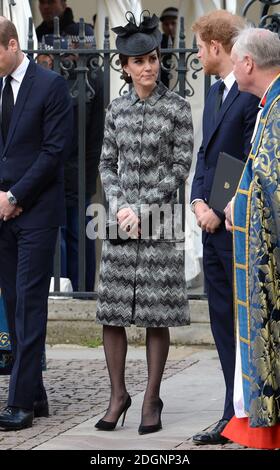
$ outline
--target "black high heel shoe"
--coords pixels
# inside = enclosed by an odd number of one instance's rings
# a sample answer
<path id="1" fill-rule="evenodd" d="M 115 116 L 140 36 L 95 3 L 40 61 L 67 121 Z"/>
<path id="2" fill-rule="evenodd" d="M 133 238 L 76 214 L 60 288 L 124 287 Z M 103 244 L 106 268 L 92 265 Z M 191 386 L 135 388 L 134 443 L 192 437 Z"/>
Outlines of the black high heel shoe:
<path id="1" fill-rule="evenodd" d="M 158 431 L 162 429 L 161 414 L 163 406 L 163 403 L 161 399 L 159 397 L 158 404 L 159 414 L 159 418 L 157 423 L 153 425 L 143 425 L 141 423 L 138 429 L 138 432 L 140 435 L 157 432 Z"/>
<path id="2" fill-rule="evenodd" d="M 100 419 L 95 425 L 95 427 L 100 430 L 106 431 L 110 431 L 114 430 L 116 426 L 121 415 L 123 414 L 123 416 L 121 425 L 123 428 L 124 424 L 126 415 L 128 409 L 131 405 L 131 398 L 129 394 L 123 407 L 120 411 L 119 415 L 116 421 L 114 422 L 104 421 L 106 420 Z"/>

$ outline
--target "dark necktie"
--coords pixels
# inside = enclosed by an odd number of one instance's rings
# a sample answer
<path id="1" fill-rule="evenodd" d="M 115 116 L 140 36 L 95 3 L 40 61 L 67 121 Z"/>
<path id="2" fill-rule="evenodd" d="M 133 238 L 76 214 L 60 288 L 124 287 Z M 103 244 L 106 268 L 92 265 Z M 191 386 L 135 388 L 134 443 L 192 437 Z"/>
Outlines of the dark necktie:
<path id="1" fill-rule="evenodd" d="M 218 114 L 223 102 L 223 96 L 225 88 L 225 84 L 224 81 L 221 81 L 219 85 L 218 92 L 217 97 L 216 95 L 215 112 L 215 119 L 217 119 Z"/>
<path id="2" fill-rule="evenodd" d="M 11 119 L 14 107 L 14 99 L 13 92 L 11 84 L 12 76 L 10 76 L 10 75 L 6 77 L 5 84 L 2 95 L 2 123 L 1 121 L 2 134 L 4 143 L 5 143 L 7 138 Z"/>

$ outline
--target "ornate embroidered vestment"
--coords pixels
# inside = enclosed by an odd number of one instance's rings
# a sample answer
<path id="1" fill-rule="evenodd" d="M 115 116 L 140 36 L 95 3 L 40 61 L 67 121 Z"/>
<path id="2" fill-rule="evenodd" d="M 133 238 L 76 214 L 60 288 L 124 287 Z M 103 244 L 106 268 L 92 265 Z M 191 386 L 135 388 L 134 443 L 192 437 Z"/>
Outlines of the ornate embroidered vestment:
<path id="1" fill-rule="evenodd" d="M 234 218 L 233 222 L 235 298 L 236 314 L 238 318 L 240 347 L 241 353 L 243 391 L 246 411 L 250 419 L 250 427 L 268 427 L 280 422 L 280 75 L 278 75 L 269 89 L 256 134 L 234 201 Z"/>

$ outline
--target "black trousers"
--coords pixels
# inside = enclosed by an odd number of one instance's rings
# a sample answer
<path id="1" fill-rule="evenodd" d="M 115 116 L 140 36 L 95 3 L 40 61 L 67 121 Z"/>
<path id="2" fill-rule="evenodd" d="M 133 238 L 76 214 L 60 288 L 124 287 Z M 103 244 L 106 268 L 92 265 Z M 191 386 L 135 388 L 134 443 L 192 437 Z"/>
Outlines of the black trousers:
<path id="1" fill-rule="evenodd" d="M 203 261 L 205 281 L 205 285 L 208 298 L 211 328 L 220 360 L 225 381 L 226 389 L 224 411 L 222 419 L 229 419 L 234 415 L 233 400 L 235 361 L 234 317 L 233 302 L 233 287 L 232 250 L 225 250 L 216 247 L 211 235 L 205 238 L 203 249 Z"/>
<path id="2" fill-rule="evenodd" d="M 33 406 L 34 400 L 40 400 L 46 397 L 42 376 L 42 367 L 41 360 L 45 342 L 47 319 L 49 286 L 53 267 L 53 260 L 58 229 L 56 228 L 24 229 L 18 226 L 16 219 L 1 223 L 0 234 L 0 281 L 7 314 L 14 364 L 10 378 L 8 406 L 15 406 L 31 410 Z"/>

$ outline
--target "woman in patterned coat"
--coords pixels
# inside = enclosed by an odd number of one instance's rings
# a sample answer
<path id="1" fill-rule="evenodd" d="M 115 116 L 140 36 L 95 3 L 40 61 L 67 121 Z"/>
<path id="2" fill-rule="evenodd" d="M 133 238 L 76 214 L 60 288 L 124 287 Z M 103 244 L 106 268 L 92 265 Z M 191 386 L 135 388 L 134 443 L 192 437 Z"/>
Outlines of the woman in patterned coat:
<path id="1" fill-rule="evenodd" d="M 169 328 L 188 324 L 188 307 L 184 274 L 184 241 L 178 242 L 172 233 L 164 237 L 163 228 L 160 224 L 157 240 L 145 235 L 143 228 L 148 219 L 148 205 L 154 204 L 168 208 L 167 231 L 171 228 L 172 216 L 177 199 L 177 189 L 188 175 L 191 164 L 193 143 L 190 105 L 182 98 L 157 81 L 160 67 L 158 47 L 162 36 L 157 28 L 159 19 L 153 14 L 153 18 L 145 17 L 138 27 L 130 18 L 127 26 L 112 29 L 117 33 L 117 44 L 125 81 L 134 84 L 130 92 L 114 100 L 107 109 L 104 139 L 99 169 L 109 208 L 109 219 L 115 218 L 120 228 L 131 237 L 123 244 L 113 244 L 109 239 L 104 241 L 101 260 L 99 294 L 97 309 L 97 322 L 103 324 L 103 341 L 111 385 L 111 397 L 109 407 L 103 419 L 96 424 L 97 429 L 108 430 L 114 429 L 121 414 L 125 414 L 131 403 L 124 377 L 127 342 L 125 327 L 133 324 L 147 329 L 146 339 L 148 372 L 148 382 L 142 409 L 142 417 L 139 434 L 158 431 L 161 427 L 160 415 L 163 404 L 159 397 L 160 386 L 169 348 Z"/>

